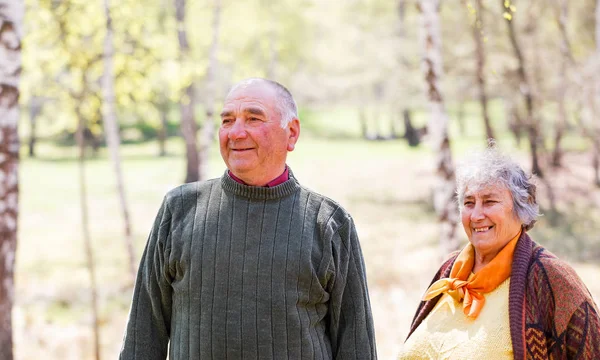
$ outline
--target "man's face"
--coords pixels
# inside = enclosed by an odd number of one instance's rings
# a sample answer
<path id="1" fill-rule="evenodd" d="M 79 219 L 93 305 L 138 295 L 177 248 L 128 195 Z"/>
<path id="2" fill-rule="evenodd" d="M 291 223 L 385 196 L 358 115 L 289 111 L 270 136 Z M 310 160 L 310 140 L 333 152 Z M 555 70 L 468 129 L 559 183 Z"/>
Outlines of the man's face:
<path id="1" fill-rule="evenodd" d="M 221 123 L 219 131 L 220 152 L 229 170 L 249 185 L 262 186 L 283 173 L 288 150 L 293 150 L 299 134 L 299 121 L 295 118 L 285 128 L 281 127 L 281 118 L 276 106 L 276 93 L 267 83 L 258 82 L 236 88 L 226 99 L 221 114 Z"/>

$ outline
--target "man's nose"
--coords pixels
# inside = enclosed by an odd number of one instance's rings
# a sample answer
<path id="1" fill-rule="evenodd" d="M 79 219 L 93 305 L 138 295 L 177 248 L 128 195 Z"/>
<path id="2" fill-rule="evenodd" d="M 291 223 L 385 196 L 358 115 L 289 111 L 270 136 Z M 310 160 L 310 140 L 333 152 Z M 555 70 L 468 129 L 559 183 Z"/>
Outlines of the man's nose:
<path id="1" fill-rule="evenodd" d="M 232 141 L 233 140 L 243 139 L 247 137 L 247 134 L 245 128 L 245 124 L 243 120 L 244 119 L 237 118 L 234 122 L 232 126 L 229 131 L 229 137 Z"/>

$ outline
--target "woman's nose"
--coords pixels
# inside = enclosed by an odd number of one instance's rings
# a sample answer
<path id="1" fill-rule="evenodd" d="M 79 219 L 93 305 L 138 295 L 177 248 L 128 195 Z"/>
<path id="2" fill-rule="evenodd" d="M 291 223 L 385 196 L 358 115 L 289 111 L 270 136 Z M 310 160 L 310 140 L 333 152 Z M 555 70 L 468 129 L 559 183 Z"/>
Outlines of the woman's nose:
<path id="1" fill-rule="evenodd" d="M 483 220 L 485 217 L 482 206 L 480 204 L 476 204 L 473 209 L 471 213 L 471 219 L 472 221 L 476 221 Z"/>

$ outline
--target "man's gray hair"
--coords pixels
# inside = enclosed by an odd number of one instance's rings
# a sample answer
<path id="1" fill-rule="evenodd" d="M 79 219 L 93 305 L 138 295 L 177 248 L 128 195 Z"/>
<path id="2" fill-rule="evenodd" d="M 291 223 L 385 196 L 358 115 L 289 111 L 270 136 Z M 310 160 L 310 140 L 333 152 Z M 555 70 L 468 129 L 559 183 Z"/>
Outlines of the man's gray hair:
<path id="1" fill-rule="evenodd" d="M 298 118 L 297 107 L 296 103 L 290 91 L 283 85 L 275 81 L 262 78 L 248 78 L 234 85 L 230 90 L 227 96 L 229 96 L 232 92 L 241 87 L 245 87 L 257 83 L 265 83 L 271 87 L 275 91 L 276 99 L 276 107 L 280 116 L 281 127 L 285 128 L 294 118 Z"/>
<path id="2" fill-rule="evenodd" d="M 536 186 L 533 181 L 533 176 L 527 175 L 521 166 L 502 153 L 492 143 L 486 150 L 475 153 L 467 158 L 464 163 L 458 166 L 456 174 L 458 207 L 462 213 L 464 206 L 464 197 L 466 189 L 475 190 L 492 185 L 501 185 L 510 191 L 513 201 L 513 211 L 520 220 L 525 231 L 531 229 L 539 216 L 539 206 L 536 199 Z"/>

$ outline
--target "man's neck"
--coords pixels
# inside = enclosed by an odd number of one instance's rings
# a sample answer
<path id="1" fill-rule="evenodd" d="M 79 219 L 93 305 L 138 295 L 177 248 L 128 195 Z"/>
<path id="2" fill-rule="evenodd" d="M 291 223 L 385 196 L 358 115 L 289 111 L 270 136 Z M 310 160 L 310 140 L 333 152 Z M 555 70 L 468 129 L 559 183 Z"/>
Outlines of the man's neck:
<path id="1" fill-rule="evenodd" d="M 283 183 L 289 179 L 289 171 L 287 165 L 286 165 L 283 172 L 277 177 L 267 182 L 260 182 L 256 185 L 248 182 L 235 175 L 230 169 L 228 172 L 229 176 L 234 180 L 239 183 L 246 185 L 254 186 L 269 187 L 273 187 L 279 185 Z"/>

